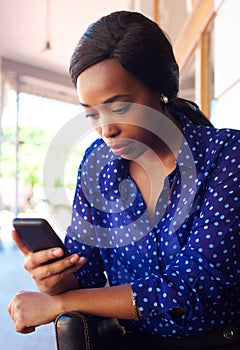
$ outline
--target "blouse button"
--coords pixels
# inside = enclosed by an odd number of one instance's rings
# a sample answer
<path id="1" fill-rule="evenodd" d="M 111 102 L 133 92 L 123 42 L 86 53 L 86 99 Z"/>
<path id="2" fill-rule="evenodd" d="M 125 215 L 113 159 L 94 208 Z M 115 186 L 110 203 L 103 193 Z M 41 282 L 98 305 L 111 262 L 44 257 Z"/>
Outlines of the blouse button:
<path id="1" fill-rule="evenodd" d="M 223 333 L 223 337 L 226 339 L 231 339 L 233 337 L 234 333 L 232 329 L 226 329 Z"/>

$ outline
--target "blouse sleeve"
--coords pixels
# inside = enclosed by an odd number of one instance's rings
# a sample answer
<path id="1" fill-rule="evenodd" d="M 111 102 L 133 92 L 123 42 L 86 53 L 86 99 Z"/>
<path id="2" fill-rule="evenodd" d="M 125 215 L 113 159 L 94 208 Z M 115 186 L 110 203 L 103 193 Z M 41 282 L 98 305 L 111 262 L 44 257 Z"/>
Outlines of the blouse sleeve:
<path id="1" fill-rule="evenodd" d="M 86 257 L 87 261 L 85 265 L 75 272 L 75 275 L 83 288 L 103 287 L 106 283 L 106 278 L 99 249 L 93 245 L 89 244 L 91 241 L 91 237 L 94 237 L 94 229 L 92 224 L 91 207 L 86 195 L 87 191 L 86 183 L 82 178 L 83 174 L 82 169 L 83 160 L 79 168 L 78 177 L 74 200 L 72 210 L 72 217 L 71 224 L 67 230 L 67 234 L 65 238 L 65 243 L 70 253 L 77 253 L 81 256 Z"/>
<path id="2" fill-rule="evenodd" d="M 184 307 L 186 318 L 191 319 L 197 315 L 205 315 L 212 312 L 212 306 L 221 303 L 226 306 L 227 301 L 239 299 L 239 291 L 235 286 L 239 283 L 240 273 L 240 224 L 239 220 L 240 208 L 240 189 L 239 168 L 240 140 L 235 135 L 222 148 L 214 164 L 211 164 L 212 170 L 207 176 L 203 198 L 201 203 L 200 214 L 193 221 L 187 242 L 164 270 L 149 277 L 138 280 L 132 283 L 133 292 L 138 306 L 144 318 L 153 318 L 179 307 Z"/>

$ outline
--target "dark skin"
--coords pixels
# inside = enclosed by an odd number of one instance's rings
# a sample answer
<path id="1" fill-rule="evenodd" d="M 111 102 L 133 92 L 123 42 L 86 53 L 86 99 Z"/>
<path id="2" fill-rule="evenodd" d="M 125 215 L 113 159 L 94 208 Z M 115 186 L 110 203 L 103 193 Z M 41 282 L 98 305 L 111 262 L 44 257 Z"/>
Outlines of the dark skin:
<path id="1" fill-rule="evenodd" d="M 130 172 L 133 179 L 141 192 L 147 207 L 150 220 L 154 223 L 154 218 L 156 203 L 162 190 L 163 179 L 174 170 L 178 150 L 182 140 L 179 132 L 173 138 L 174 142 L 169 149 L 155 134 L 148 130 L 148 122 L 141 106 L 147 106 L 156 111 L 162 112 L 161 105 L 161 93 L 150 89 L 122 67 L 115 60 L 106 60 L 93 65 L 80 74 L 77 81 L 77 91 L 80 103 L 84 108 L 94 127 L 100 136 L 116 155 L 120 155 L 129 160 Z M 15 323 L 17 332 L 28 333 L 34 331 L 35 327 L 53 321 L 58 314 L 67 311 L 77 311 L 102 316 L 126 319 L 134 319 L 131 284 L 127 284 L 113 287 L 92 289 L 79 289 L 79 284 L 71 272 L 82 267 L 87 260 L 83 257 L 79 258 L 77 254 L 71 256 L 50 265 L 43 265 L 43 263 L 54 257 L 60 256 L 64 253 L 59 248 L 46 250 L 36 253 L 31 253 L 17 234 L 13 231 L 13 237 L 18 247 L 24 254 L 24 266 L 34 278 L 41 293 L 29 292 L 22 292 L 16 295 L 9 305 L 8 310 Z M 159 118 L 151 118 L 152 128 L 157 130 L 163 126 Z M 183 313 L 185 309 L 178 307 L 174 312 Z M 169 120 L 175 121 L 172 116 L 168 115 Z"/>
<path id="2" fill-rule="evenodd" d="M 180 134 L 176 134 L 173 138 L 175 144 L 171 144 L 171 149 L 174 149 L 176 153 L 170 152 L 169 148 L 161 142 L 157 136 L 148 130 L 149 119 L 147 119 L 143 108 L 138 108 L 141 106 L 147 106 L 162 113 L 160 101 L 161 95 L 159 92 L 151 90 L 131 74 L 124 69 L 114 60 L 106 60 L 95 65 L 79 76 L 77 88 L 79 100 L 91 120 L 92 124 L 100 136 L 116 155 L 121 155 L 122 157 L 130 160 L 130 173 L 138 187 L 144 199 L 147 206 L 150 219 L 153 222 L 156 204 L 162 189 L 162 185 L 159 180 L 161 174 L 162 180 L 173 171 L 176 165 L 176 156 L 182 139 Z M 153 129 L 161 128 L 161 119 L 152 117 Z M 131 140 L 126 146 L 124 142 L 122 142 L 125 147 L 119 150 L 119 146 L 120 140 Z M 135 105 L 122 112 L 122 110 L 129 102 Z M 176 122 L 169 113 L 167 117 L 176 124 Z M 135 140 L 142 143 L 136 145 L 132 140 Z M 105 72 L 106 65 L 108 65 L 108 73 Z M 98 79 L 94 78 L 97 73 Z M 124 124 L 125 119 L 128 123 Z M 121 123 L 117 123 L 120 119 Z M 109 80 L 109 73 L 111 77 Z"/>
<path id="3" fill-rule="evenodd" d="M 78 282 L 72 273 L 85 264 L 86 260 L 84 257 L 79 258 L 78 254 L 74 254 L 55 263 L 43 266 L 42 264 L 51 259 L 62 256 L 63 252 L 61 248 L 52 248 L 47 250 L 41 251 L 34 253 L 30 250 L 15 230 L 12 233 L 12 237 L 15 243 L 19 250 L 21 250 L 24 255 L 24 267 L 30 274 L 35 281 L 40 291 L 47 294 L 52 295 L 58 294 L 68 289 L 75 289 L 80 287 Z"/>

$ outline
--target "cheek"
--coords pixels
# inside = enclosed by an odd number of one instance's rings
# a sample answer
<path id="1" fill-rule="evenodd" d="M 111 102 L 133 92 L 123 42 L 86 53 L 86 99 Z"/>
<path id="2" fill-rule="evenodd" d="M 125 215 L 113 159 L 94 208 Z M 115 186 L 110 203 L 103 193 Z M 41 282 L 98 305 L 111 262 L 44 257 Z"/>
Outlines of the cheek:
<path id="1" fill-rule="evenodd" d="M 93 119 L 93 120 L 90 121 L 91 124 L 96 133 L 101 136 L 102 132 L 101 126 L 100 125 L 97 121 Z"/>
<path id="2" fill-rule="evenodd" d="M 100 128 L 100 125 L 99 118 L 97 118 L 89 117 L 88 121 L 94 129 L 94 130 L 98 131 L 96 130 Z"/>
<path id="3" fill-rule="evenodd" d="M 140 127 L 136 124 L 137 125 L 124 125 L 124 129 L 122 129 L 124 137 L 125 137 L 131 140 L 138 141 L 141 145 L 141 143 L 145 144 L 147 139 L 148 139 L 148 135 L 147 137 L 148 131 L 145 129 Z"/>
<path id="4" fill-rule="evenodd" d="M 99 134 L 98 135 L 102 136 L 102 131 L 101 127 L 94 127 L 95 131 Z"/>
<path id="5" fill-rule="evenodd" d="M 143 105 L 137 105 L 137 103 L 134 107 L 134 112 L 128 115 L 127 116 L 127 122 L 129 122 L 129 128 L 134 128 L 134 132 L 140 133 L 139 132 L 141 131 L 137 129 L 139 129 L 143 128 L 148 129 L 148 127 L 151 117 L 151 113 L 152 109 L 150 109 L 147 107 Z"/>

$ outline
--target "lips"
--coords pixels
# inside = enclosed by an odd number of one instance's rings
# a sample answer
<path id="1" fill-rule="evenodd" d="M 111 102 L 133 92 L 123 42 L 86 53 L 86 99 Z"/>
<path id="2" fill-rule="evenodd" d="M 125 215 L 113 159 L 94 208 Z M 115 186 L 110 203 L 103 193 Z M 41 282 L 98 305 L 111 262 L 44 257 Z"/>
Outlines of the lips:
<path id="1" fill-rule="evenodd" d="M 126 143 L 116 144 L 108 144 L 108 147 L 110 147 L 113 153 L 119 156 L 127 153 L 128 150 L 130 146 L 130 142 Z"/>

